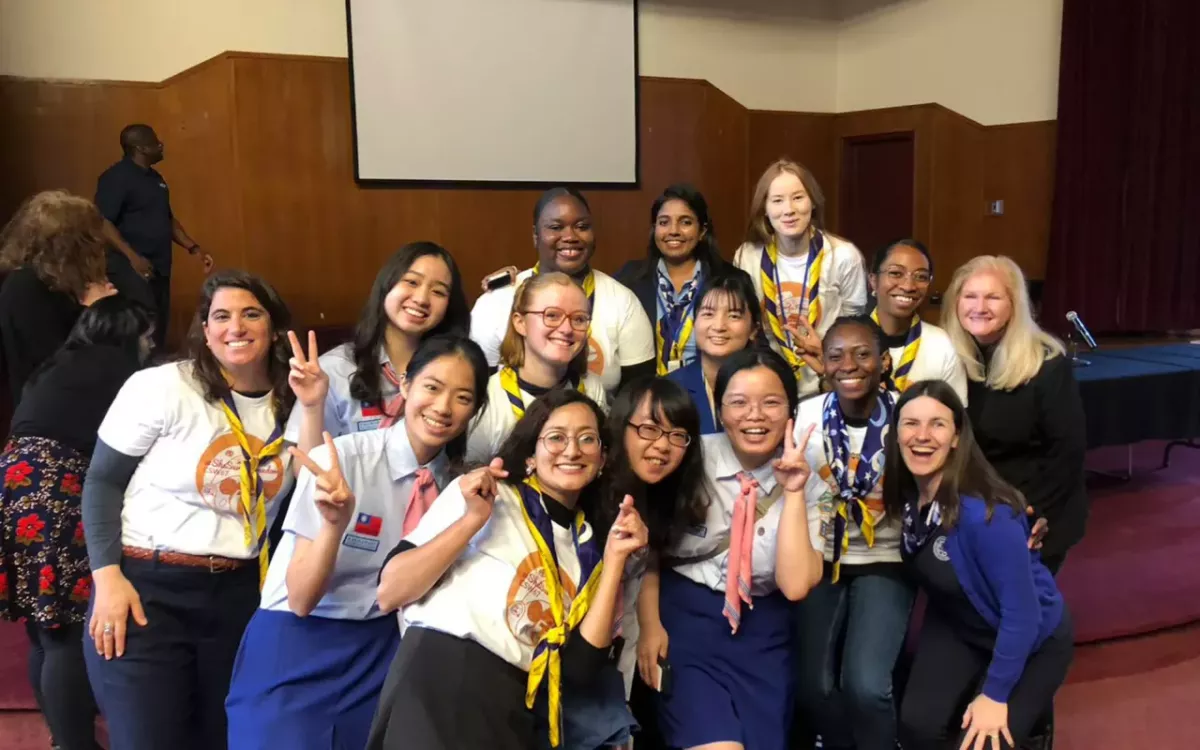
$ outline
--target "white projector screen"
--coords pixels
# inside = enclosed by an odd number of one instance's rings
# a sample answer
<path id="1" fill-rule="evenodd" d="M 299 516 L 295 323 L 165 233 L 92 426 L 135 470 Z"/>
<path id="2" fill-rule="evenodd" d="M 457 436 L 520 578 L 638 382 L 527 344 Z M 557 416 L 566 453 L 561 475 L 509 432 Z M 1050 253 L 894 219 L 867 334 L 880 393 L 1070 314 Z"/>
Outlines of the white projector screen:
<path id="1" fill-rule="evenodd" d="M 636 0 L 347 0 L 354 119 L 356 178 L 361 181 L 398 181 L 598 184 L 633 184 L 637 182 L 637 73 Z"/>

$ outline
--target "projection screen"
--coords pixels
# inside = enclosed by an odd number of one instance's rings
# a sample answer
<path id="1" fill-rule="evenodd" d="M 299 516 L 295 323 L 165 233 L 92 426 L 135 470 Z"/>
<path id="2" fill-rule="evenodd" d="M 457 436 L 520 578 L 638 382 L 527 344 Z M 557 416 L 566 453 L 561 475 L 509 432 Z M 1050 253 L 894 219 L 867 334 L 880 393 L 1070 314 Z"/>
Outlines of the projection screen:
<path id="1" fill-rule="evenodd" d="M 347 0 L 356 173 L 358 181 L 409 181 L 503 183 L 632 184 L 637 182 L 637 71 L 636 0 Z"/>

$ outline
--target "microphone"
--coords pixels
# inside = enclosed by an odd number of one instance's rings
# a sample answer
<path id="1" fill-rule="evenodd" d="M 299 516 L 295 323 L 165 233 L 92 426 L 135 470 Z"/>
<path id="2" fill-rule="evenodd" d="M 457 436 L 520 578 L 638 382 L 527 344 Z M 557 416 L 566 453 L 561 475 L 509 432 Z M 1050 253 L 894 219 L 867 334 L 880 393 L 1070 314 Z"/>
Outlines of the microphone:
<path id="1" fill-rule="evenodd" d="M 1065 317 L 1067 321 L 1071 323 L 1075 330 L 1091 350 L 1098 349 L 1098 345 L 1086 326 L 1075 311 L 1068 311 Z"/>

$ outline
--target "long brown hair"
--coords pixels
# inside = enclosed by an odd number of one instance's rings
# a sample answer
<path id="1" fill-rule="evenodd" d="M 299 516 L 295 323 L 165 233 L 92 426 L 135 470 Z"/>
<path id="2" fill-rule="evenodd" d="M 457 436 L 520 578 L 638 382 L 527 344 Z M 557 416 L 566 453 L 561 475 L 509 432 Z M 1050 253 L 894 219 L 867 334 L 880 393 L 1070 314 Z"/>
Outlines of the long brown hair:
<path id="1" fill-rule="evenodd" d="M 997 504 L 1009 506 L 1020 515 L 1024 514 L 1026 502 L 1021 492 L 1004 481 L 984 456 L 976 440 L 965 408 L 952 387 L 940 380 L 924 380 L 910 385 L 897 402 L 887 443 L 884 476 L 883 499 L 888 514 L 894 518 L 903 518 L 906 501 L 917 497 L 916 481 L 902 457 L 898 439 L 898 425 L 905 406 L 916 398 L 927 396 L 946 406 L 952 413 L 958 439 L 957 447 L 951 448 L 943 468 L 935 499 L 940 505 L 943 528 L 950 530 L 958 521 L 963 496 L 978 497 L 985 502 L 989 521 Z"/>
<path id="2" fill-rule="evenodd" d="M 83 296 L 89 284 L 103 283 L 106 279 L 104 219 L 92 202 L 62 190 L 52 190 L 36 194 L 24 202 L 0 233 L 0 270 L 9 271 L 24 267 L 30 268 L 42 282 L 52 289 L 77 299 Z"/>
<path id="3" fill-rule="evenodd" d="M 206 401 L 217 403 L 230 393 L 230 387 L 221 366 L 207 346 L 204 327 L 217 291 L 224 288 L 242 289 L 252 294 L 269 315 L 271 342 L 267 357 L 268 377 L 272 386 L 272 399 L 276 420 L 285 423 L 296 398 L 288 383 L 290 346 L 285 334 L 291 325 L 291 313 L 282 299 L 270 284 L 258 276 L 242 270 L 225 270 L 213 274 L 205 281 L 187 337 L 187 357 L 193 363 L 195 376 L 203 388 Z"/>
<path id="4" fill-rule="evenodd" d="M 796 175 L 804 186 L 812 204 L 810 227 L 823 230 L 826 218 L 825 213 L 826 202 L 824 194 L 813 173 L 800 163 L 787 159 L 780 159 L 767 167 L 759 178 L 753 193 L 750 208 L 750 218 L 747 234 L 747 242 L 767 245 L 775 233 L 766 214 L 766 203 L 771 183 L 781 174 L 788 173 Z"/>

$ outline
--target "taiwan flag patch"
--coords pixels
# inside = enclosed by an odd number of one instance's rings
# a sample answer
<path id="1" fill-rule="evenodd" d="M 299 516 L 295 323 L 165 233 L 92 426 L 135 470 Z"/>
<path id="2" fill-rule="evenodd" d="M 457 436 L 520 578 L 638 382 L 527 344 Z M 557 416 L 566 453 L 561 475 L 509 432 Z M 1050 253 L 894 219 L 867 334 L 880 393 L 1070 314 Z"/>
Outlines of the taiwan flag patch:
<path id="1" fill-rule="evenodd" d="M 364 513 L 358 513 L 356 523 L 354 530 L 355 534 L 360 534 L 377 537 L 380 534 L 382 526 L 382 518 Z"/>
<path id="2" fill-rule="evenodd" d="M 361 402 L 361 412 L 363 417 L 383 417 L 383 410 L 376 404 L 368 402 Z"/>

